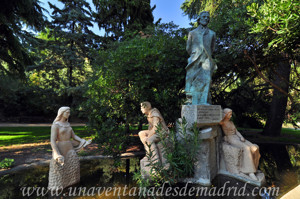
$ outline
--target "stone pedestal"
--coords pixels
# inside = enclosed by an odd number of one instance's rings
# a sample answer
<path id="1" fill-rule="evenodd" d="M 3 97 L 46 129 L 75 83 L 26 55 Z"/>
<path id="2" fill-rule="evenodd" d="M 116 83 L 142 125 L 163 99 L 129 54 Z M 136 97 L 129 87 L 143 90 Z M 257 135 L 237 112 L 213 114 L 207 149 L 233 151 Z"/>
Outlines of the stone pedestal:
<path id="1" fill-rule="evenodd" d="M 243 149 L 233 146 L 225 142 L 221 142 L 219 151 L 220 151 L 220 166 L 218 174 L 220 174 L 234 178 L 242 181 L 247 182 L 250 184 L 258 186 L 262 186 L 265 182 L 265 177 L 263 173 L 262 172 L 258 170 L 255 174 L 258 179 L 257 181 L 252 179 L 247 175 L 240 172 L 239 171 L 240 165 L 241 167 L 242 161 Z"/>
<path id="2" fill-rule="evenodd" d="M 221 137 L 221 130 L 218 125 L 222 118 L 222 110 L 220 105 L 183 105 L 182 108 L 181 116 L 187 121 L 186 128 L 187 126 L 187 132 L 191 134 L 191 129 L 195 123 L 200 130 L 199 137 L 201 142 L 196 164 L 195 167 L 195 172 L 193 178 L 189 178 L 184 180 L 194 183 L 200 184 L 204 186 L 210 186 L 213 178 L 218 174 L 219 162 L 218 144 Z"/>
<path id="3" fill-rule="evenodd" d="M 146 179 L 150 179 L 150 177 L 151 167 L 149 166 L 150 162 L 147 157 L 144 157 L 144 158 L 140 160 L 140 165 L 142 178 Z"/>
<path id="4" fill-rule="evenodd" d="M 158 163 L 162 165 L 165 169 L 169 168 L 169 164 L 164 156 L 164 148 L 161 142 L 159 142 L 155 144 L 155 146 L 157 149 L 158 154 L 152 156 L 152 163 Z M 141 174 L 144 179 L 151 179 L 151 174 L 155 174 L 155 170 L 153 168 L 151 171 L 150 161 L 147 155 L 140 161 Z M 169 144 L 168 142 L 167 147 Z"/>
<path id="5" fill-rule="evenodd" d="M 222 119 L 222 109 L 220 105 L 183 105 L 182 108 L 181 114 L 181 118 L 185 118 L 187 122 L 189 127 L 190 127 L 195 123 L 196 123 L 198 127 L 204 127 L 209 126 L 218 125 L 219 123 Z"/>
<path id="6" fill-rule="evenodd" d="M 195 171 L 193 179 L 189 179 L 189 180 L 195 183 L 200 184 L 204 186 L 210 186 L 213 179 L 218 173 L 219 164 L 218 166 L 219 155 L 217 150 L 218 146 L 218 141 L 220 133 L 220 128 L 217 126 L 213 126 L 211 129 L 210 133 L 209 133 L 207 132 L 204 136 L 200 145 L 199 153 L 198 154 L 198 160 L 196 163 L 194 173 Z M 208 134 L 210 134 L 210 137 L 206 137 L 208 136 Z M 202 134 L 203 133 L 200 133 L 200 138 Z"/>

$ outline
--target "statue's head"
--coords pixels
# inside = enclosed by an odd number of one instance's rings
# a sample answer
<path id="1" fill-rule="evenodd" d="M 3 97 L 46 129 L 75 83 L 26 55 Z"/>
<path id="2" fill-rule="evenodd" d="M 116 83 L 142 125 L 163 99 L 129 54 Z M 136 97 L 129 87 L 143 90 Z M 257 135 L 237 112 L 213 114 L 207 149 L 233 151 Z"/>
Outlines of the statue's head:
<path id="1" fill-rule="evenodd" d="M 143 114 L 148 114 L 151 109 L 152 109 L 151 104 L 150 102 L 146 101 L 144 102 L 142 102 L 141 105 L 141 110 Z"/>
<path id="2" fill-rule="evenodd" d="M 200 14 L 198 21 L 197 19 L 198 24 L 200 24 L 205 27 L 207 26 L 210 20 L 210 15 L 208 11 L 202 11 Z"/>
<path id="3" fill-rule="evenodd" d="M 228 108 L 225 108 L 223 111 L 223 118 L 227 117 L 226 118 L 226 119 L 230 119 L 232 116 L 232 110 Z"/>
<path id="4" fill-rule="evenodd" d="M 54 121 L 54 122 L 59 121 L 61 121 L 62 117 L 63 118 L 67 119 L 65 120 L 68 121 L 68 118 L 70 114 L 70 107 L 62 107 L 60 108 L 59 108 L 57 116 Z"/>

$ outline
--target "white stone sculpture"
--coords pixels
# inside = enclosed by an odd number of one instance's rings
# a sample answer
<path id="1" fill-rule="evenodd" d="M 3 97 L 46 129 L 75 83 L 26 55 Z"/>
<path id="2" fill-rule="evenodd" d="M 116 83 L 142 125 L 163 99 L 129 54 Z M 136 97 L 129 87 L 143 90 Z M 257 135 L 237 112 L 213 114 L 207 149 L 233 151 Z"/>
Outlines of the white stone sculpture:
<path id="1" fill-rule="evenodd" d="M 245 139 L 236 128 L 234 124 L 230 119 L 232 116 L 232 109 L 226 108 L 223 112 L 224 117 L 220 124 L 225 135 L 224 137 L 224 141 L 222 145 L 222 149 L 224 154 L 224 159 L 226 166 L 227 171 L 244 176 L 250 177 L 253 181 L 260 181 L 256 175 L 257 170 L 259 163 L 260 156 L 259 149 L 258 145 L 253 144 Z"/>
<path id="2" fill-rule="evenodd" d="M 52 190 L 56 190 L 63 189 L 76 183 L 80 181 L 80 166 L 79 159 L 76 152 L 91 143 L 91 139 L 87 141 L 76 136 L 70 125 L 68 121 L 70 114 L 70 107 L 61 107 L 58 111 L 57 116 L 52 125 L 51 130 L 51 140 L 52 154 L 52 158 L 50 162 L 49 176 L 49 180 L 48 189 Z M 73 147 L 77 145 L 75 144 L 79 145 L 75 148 Z M 70 139 L 73 138 L 73 140 Z"/>
<path id="3" fill-rule="evenodd" d="M 154 163 L 158 161 L 164 166 L 168 165 L 166 160 L 164 156 L 164 152 L 162 144 L 160 143 L 160 139 L 158 135 L 156 134 L 157 126 L 160 124 L 162 127 L 163 132 L 167 137 L 169 130 L 161 114 L 158 109 L 154 108 L 152 108 L 151 104 L 148 102 L 142 102 L 141 105 L 141 109 L 142 113 L 146 115 L 148 120 L 149 124 L 148 130 L 144 130 L 139 132 L 139 136 L 141 141 L 144 145 L 146 152 L 147 153 L 151 152 L 149 150 L 151 150 L 153 154 L 152 158 Z M 142 175 L 145 176 L 149 176 L 150 169 L 146 166 L 149 162 L 148 158 L 144 157 L 141 161 L 141 165 Z M 150 149 L 149 148 L 147 145 L 150 145 Z"/>

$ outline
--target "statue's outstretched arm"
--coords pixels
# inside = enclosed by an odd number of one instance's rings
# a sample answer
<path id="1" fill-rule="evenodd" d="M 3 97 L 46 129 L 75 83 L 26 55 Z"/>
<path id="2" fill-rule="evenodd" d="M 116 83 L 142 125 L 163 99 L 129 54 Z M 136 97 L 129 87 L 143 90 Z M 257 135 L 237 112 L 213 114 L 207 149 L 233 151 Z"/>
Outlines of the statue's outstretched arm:
<path id="1" fill-rule="evenodd" d="M 72 134 L 71 135 L 73 139 L 79 142 L 81 142 L 83 139 L 76 135 L 72 129 Z"/>
<path id="2" fill-rule="evenodd" d="M 91 143 L 92 141 L 92 139 L 88 140 L 83 139 L 76 135 L 72 129 L 72 133 L 71 135 L 73 139 L 79 142 L 79 145 L 75 148 L 74 149 L 75 151 L 79 151 L 80 150 Z"/>

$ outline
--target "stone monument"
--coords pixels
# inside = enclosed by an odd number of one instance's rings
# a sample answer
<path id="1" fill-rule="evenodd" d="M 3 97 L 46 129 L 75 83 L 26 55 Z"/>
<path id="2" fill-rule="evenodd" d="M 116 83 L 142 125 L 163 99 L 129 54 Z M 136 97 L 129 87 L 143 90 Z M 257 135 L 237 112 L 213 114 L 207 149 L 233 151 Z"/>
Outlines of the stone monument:
<path id="1" fill-rule="evenodd" d="M 208 186 L 211 184 L 211 180 L 217 175 L 218 167 L 217 163 L 219 158 L 217 150 L 218 146 L 218 136 L 220 133 L 219 123 L 222 119 L 222 110 L 220 105 L 210 105 L 208 101 L 211 84 L 211 79 L 213 72 L 218 68 L 212 58 L 212 56 L 215 46 L 216 35 L 214 31 L 210 30 L 207 26 L 210 20 L 209 12 L 204 11 L 200 13 L 200 17 L 198 21 L 199 26 L 190 32 L 189 31 L 186 49 L 189 55 L 188 64 L 186 67 L 186 81 L 185 90 L 187 98 L 187 104 L 182 106 L 180 122 L 184 117 L 187 123 L 187 133 L 195 123 L 200 130 L 199 137 L 201 141 L 199 152 L 198 160 L 195 166 L 194 177 L 186 180 Z"/>
<path id="2" fill-rule="evenodd" d="M 80 181 L 80 168 L 79 159 L 76 152 L 91 143 L 91 139 L 87 141 L 77 136 L 72 129 L 68 120 L 70 113 L 70 107 L 61 107 L 58 111 L 57 116 L 52 125 L 51 130 L 51 140 L 52 154 L 52 158 L 50 162 L 49 176 L 49 180 L 48 189 L 52 190 L 56 190 L 63 189 L 76 183 Z M 73 140 L 70 139 L 73 138 Z M 73 147 L 76 146 L 76 148 Z"/>
<path id="3" fill-rule="evenodd" d="M 215 46 L 216 34 L 207 27 L 211 16 L 205 11 L 200 13 L 200 17 L 198 21 L 199 26 L 195 29 L 189 32 L 186 49 L 190 56 L 188 60 L 185 89 L 187 99 L 187 103 L 182 106 L 180 122 L 185 118 L 187 129 L 191 129 L 195 124 L 199 129 L 199 140 L 201 140 L 197 161 L 194 168 L 194 177 L 184 180 L 207 186 L 211 185 L 212 179 L 218 174 L 224 174 L 242 180 L 246 180 L 255 185 L 261 186 L 264 180 L 264 173 L 257 172 L 257 168 L 260 156 L 258 146 L 251 143 L 245 140 L 236 129 L 232 122 L 229 125 L 229 121 L 223 117 L 223 112 L 220 105 L 210 105 L 209 100 L 212 74 L 217 68 L 212 56 Z M 229 136 L 228 126 L 234 130 L 235 134 Z M 224 132 L 226 141 L 222 142 L 222 129 Z M 180 139 L 180 130 L 177 125 L 177 134 Z M 191 131 L 187 133 L 192 133 Z"/>
<path id="4" fill-rule="evenodd" d="M 152 107 L 150 103 L 146 101 L 141 103 L 141 109 L 142 113 L 146 115 L 149 125 L 148 130 L 144 130 L 139 132 L 139 137 L 144 146 L 146 153 L 152 152 L 153 156 L 151 157 L 152 161 L 152 163 L 160 163 L 163 167 L 168 167 L 168 164 L 164 156 L 164 152 L 162 144 L 160 143 L 160 139 L 156 132 L 158 125 L 161 125 L 163 132 L 164 135 L 167 136 L 169 131 L 161 114 L 158 109 Z M 146 155 L 140 162 L 141 168 L 141 173 L 144 178 L 148 178 L 150 175 L 151 169 L 148 165 L 149 165 L 150 161 Z"/>
<path id="5" fill-rule="evenodd" d="M 221 130 L 218 124 L 219 124 L 222 119 L 222 110 L 220 105 L 182 105 L 181 117 L 179 121 L 185 118 L 187 123 L 186 126 L 188 135 L 192 133 L 190 129 L 196 124 L 199 129 L 199 138 L 201 141 L 197 159 L 194 169 L 194 177 L 190 178 L 184 180 L 187 181 L 199 184 L 206 186 L 210 186 L 213 179 L 218 173 L 218 168 L 219 156 L 218 152 Z M 180 128 L 176 131 L 179 132 Z"/>

